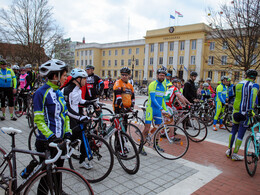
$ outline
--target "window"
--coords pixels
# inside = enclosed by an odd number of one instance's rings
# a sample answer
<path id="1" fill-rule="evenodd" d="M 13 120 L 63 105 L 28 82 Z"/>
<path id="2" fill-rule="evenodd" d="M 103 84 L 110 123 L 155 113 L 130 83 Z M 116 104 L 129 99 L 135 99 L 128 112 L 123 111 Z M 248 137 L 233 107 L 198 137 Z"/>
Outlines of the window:
<path id="1" fill-rule="evenodd" d="M 129 56 L 131 53 L 132 55 L 132 51 L 131 47 L 128 51 Z"/>
<path id="2" fill-rule="evenodd" d="M 115 60 L 115 64 L 113 65 L 117 66 L 117 60 Z"/>
<path id="3" fill-rule="evenodd" d="M 132 65 L 131 64 L 131 59 L 128 59 L 128 66 Z"/>
<path id="4" fill-rule="evenodd" d="M 91 66 L 92 64 L 92 60 L 90 58 L 89 63 Z"/>
<path id="5" fill-rule="evenodd" d="M 180 50 L 184 50 L 185 42 L 184 41 L 180 41 Z"/>
<path id="6" fill-rule="evenodd" d="M 136 48 L 136 54 L 139 54 L 139 48 Z"/>
<path id="7" fill-rule="evenodd" d="M 111 60 L 108 60 L 108 66 L 111 66 Z"/>
<path id="8" fill-rule="evenodd" d="M 170 42 L 170 51 L 174 51 L 174 42 Z"/>
<path id="9" fill-rule="evenodd" d="M 227 56 L 222 56 L 221 59 L 221 65 L 226 65 L 227 63 Z"/>
<path id="10" fill-rule="evenodd" d="M 192 50 L 196 50 L 196 40 L 192 40 Z"/>
<path id="11" fill-rule="evenodd" d="M 114 77 L 117 77 L 117 70 L 114 70 Z"/>
<path id="12" fill-rule="evenodd" d="M 86 66 L 88 64 L 86 59 L 85 62 Z"/>
<path id="13" fill-rule="evenodd" d="M 162 65 L 163 63 L 163 57 L 159 57 L 159 64 Z"/>
<path id="14" fill-rule="evenodd" d="M 154 52 L 154 44 L 151 44 L 150 47 L 150 52 Z"/>
<path id="15" fill-rule="evenodd" d="M 209 56 L 208 63 L 208 65 L 213 65 L 214 63 L 214 56 Z"/>
<path id="16" fill-rule="evenodd" d="M 104 68 L 105 64 L 105 60 L 102 61 L 102 65 Z"/>
<path id="17" fill-rule="evenodd" d="M 211 78 L 212 80 L 212 71 L 208 71 L 208 78 Z"/>
<path id="18" fill-rule="evenodd" d="M 81 56 L 83 56 L 83 51 L 81 51 Z"/>
<path id="19" fill-rule="evenodd" d="M 227 41 L 224 41 L 223 43 L 223 47 L 222 47 L 224 50 L 228 48 L 228 44 Z"/>
<path id="20" fill-rule="evenodd" d="M 150 79 L 153 75 L 153 70 L 150 70 L 149 73 L 149 74 Z"/>
<path id="21" fill-rule="evenodd" d="M 77 56 L 79 56 L 79 52 L 77 52 Z"/>
<path id="22" fill-rule="evenodd" d="M 79 61 L 77 59 L 77 67 L 79 65 Z"/>
<path id="23" fill-rule="evenodd" d="M 118 54 L 118 50 L 115 50 L 115 56 L 119 55 Z"/>
<path id="24" fill-rule="evenodd" d="M 121 62 L 121 66 L 124 66 L 124 60 L 122 58 Z"/>
<path id="25" fill-rule="evenodd" d="M 195 65 L 195 61 L 196 57 L 195 59 L 196 56 L 191 56 L 191 60 L 190 64 L 193 65 Z"/>
<path id="26" fill-rule="evenodd" d="M 163 52 L 164 43 L 160 43 L 160 52 Z"/>
<path id="27" fill-rule="evenodd" d="M 138 71 L 135 71 L 135 76 L 137 79 L 138 75 Z"/>
<path id="28" fill-rule="evenodd" d="M 215 42 L 210 42 L 210 50 L 214 50 L 215 48 Z"/>
<path id="29" fill-rule="evenodd" d="M 172 65 L 173 63 L 173 57 L 169 57 L 169 64 Z"/>
<path id="30" fill-rule="evenodd" d="M 139 66 L 139 59 L 136 59 L 135 64 L 137 66 Z"/>
<path id="31" fill-rule="evenodd" d="M 111 76 L 111 72 L 112 71 L 108 70 L 108 76 Z"/>
<path id="32" fill-rule="evenodd" d="M 125 51 L 123 48 L 121 51 L 121 55 L 124 55 Z"/>
<path id="33" fill-rule="evenodd" d="M 85 54 L 86 57 L 88 55 L 88 51 L 86 49 Z"/>
<path id="34" fill-rule="evenodd" d="M 236 71 L 235 73 L 234 71 L 234 79 L 235 81 L 239 81 L 240 76 L 240 72 Z"/>
<path id="35" fill-rule="evenodd" d="M 89 50 L 89 55 L 92 56 L 92 50 Z"/>
<path id="36" fill-rule="evenodd" d="M 103 69 L 102 71 L 102 77 L 106 76 L 105 75 L 105 71 Z"/>
<path id="37" fill-rule="evenodd" d="M 145 59 L 143 59 L 143 67 L 145 64 Z"/>
<path id="38" fill-rule="evenodd" d="M 107 55 L 111 56 L 111 50 L 110 49 L 108 53 L 110 53 Z"/>
<path id="39" fill-rule="evenodd" d="M 102 55 L 105 56 L 105 51 L 104 52 L 103 50 Z"/>
<path id="40" fill-rule="evenodd" d="M 151 57 L 150 60 L 150 65 L 153 65 L 153 57 Z"/>
<path id="41" fill-rule="evenodd" d="M 184 61 L 184 56 L 180 56 L 179 60 L 179 64 L 182 65 L 183 65 Z"/>
<path id="42" fill-rule="evenodd" d="M 183 79 L 183 71 L 179 71 L 178 74 L 179 72 L 178 76 L 179 74 L 179 79 Z"/>
<path id="43" fill-rule="evenodd" d="M 255 65 L 257 60 L 256 61 L 257 57 L 255 54 L 252 56 L 251 65 Z"/>
<path id="44" fill-rule="evenodd" d="M 83 60 L 81 60 L 81 66 L 83 66 Z"/>
<path id="45" fill-rule="evenodd" d="M 226 72 L 222 71 L 221 73 L 221 77 L 226 75 Z"/>

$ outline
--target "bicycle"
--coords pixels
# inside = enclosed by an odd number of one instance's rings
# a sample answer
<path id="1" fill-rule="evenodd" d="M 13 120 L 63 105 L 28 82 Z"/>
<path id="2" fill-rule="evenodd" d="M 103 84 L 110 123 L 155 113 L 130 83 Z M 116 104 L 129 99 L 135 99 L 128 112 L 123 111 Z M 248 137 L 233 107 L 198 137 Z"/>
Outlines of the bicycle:
<path id="1" fill-rule="evenodd" d="M 148 143 L 149 147 L 151 144 L 153 147 L 159 155 L 166 159 L 171 160 L 175 160 L 180 158 L 185 155 L 188 150 L 189 146 L 189 138 L 187 134 L 181 127 L 174 125 L 170 124 L 173 120 L 173 115 L 169 117 L 165 118 L 162 114 L 162 117 L 153 117 L 155 118 L 162 119 L 162 124 L 161 124 L 157 127 L 155 131 L 148 135 L 144 144 Z M 170 121 L 166 121 L 167 118 L 168 118 L 172 119 Z M 165 137 L 161 137 L 161 133 L 165 135 Z M 173 135 L 170 137 L 171 133 Z"/>
<path id="2" fill-rule="evenodd" d="M 246 169 L 248 174 L 252 177 L 254 176 L 257 168 L 257 163 L 259 159 L 260 155 L 260 138 L 256 139 L 256 134 L 260 134 L 260 116 L 259 114 L 254 116 L 254 119 L 252 114 L 251 110 L 248 114 L 250 122 L 250 124 L 251 134 L 246 138 L 244 154 L 245 158 L 245 163 Z M 255 129 L 258 129 L 258 132 L 256 133 L 255 134 Z"/>
<path id="3" fill-rule="evenodd" d="M 94 194 L 92 189 L 87 180 L 78 173 L 70 169 L 61 167 L 56 167 L 53 163 L 57 161 L 61 157 L 62 151 L 66 148 L 68 153 L 63 157 L 64 159 L 69 157 L 73 151 L 73 149 L 69 149 L 69 141 L 65 141 L 60 144 L 53 143 L 53 142 L 49 144 L 49 147 L 53 147 L 57 149 L 57 153 L 54 158 L 50 159 L 50 151 L 43 152 L 39 152 L 27 150 L 20 149 L 16 148 L 15 143 L 15 135 L 23 132 L 17 129 L 12 128 L 2 127 L 1 130 L 6 134 L 10 135 L 12 139 L 11 150 L 8 154 L 0 147 L 0 186 L 5 192 L 5 194 L 12 194 L 16 195 L 21 194 L 41 194 L 39 193 L 48 194 L 49 191 L 51 195 L 52 194 L 60 194 L 64 193 L 75 194 Z M 17 178 L 16 153 L 22 153 L 27 154 L 34 155 L 45 158 L 46 160 L 36 166 L 28 176 L 23 181 L 18 187 Z"/>

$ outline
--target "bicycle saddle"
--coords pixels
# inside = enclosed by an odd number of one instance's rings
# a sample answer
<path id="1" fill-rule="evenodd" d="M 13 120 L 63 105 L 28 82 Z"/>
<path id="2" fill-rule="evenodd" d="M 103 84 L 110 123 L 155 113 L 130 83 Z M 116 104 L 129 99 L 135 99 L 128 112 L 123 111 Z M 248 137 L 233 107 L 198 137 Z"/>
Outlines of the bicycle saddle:
<path id="1" fill-rule="evenodd" d="M 7 134 L 18 134 L 22 133 L 22 131 L 18 129 L 14 129 L 13 127 L 3 127 L 1 128 L 2 132 L 3 132 Z"/>

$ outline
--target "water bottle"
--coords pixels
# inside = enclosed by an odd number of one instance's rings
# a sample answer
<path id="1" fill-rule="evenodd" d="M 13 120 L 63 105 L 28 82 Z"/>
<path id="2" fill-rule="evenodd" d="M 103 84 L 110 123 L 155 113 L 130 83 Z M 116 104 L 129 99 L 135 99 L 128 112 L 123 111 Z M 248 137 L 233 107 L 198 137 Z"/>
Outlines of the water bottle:
<path id="1" fill-rule="evenodd" d="M 24 179 L 26 179 L 31 173 L 38 164 L 38 161 L 36 160 L 32 160 L 29 164 L 20 174 L 20 176 Z"/>
<path id="2" fill-rule="evenodd" d="M 260 132 L 256 133 L 256 140 L 259 144 L 260 142 L 260 133 L 258 133 Z"/>

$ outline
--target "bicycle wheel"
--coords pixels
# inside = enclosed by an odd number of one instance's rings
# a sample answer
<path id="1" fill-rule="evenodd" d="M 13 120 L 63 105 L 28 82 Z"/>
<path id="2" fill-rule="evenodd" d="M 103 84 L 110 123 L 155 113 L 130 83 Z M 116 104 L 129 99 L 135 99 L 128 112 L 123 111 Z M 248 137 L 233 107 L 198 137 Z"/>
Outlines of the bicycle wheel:
<path id="1" fill-rule="evenodd" d="M 181 128 L 177 126 L 173 125 L 167 125 L 166 129 L 163 128 L 165 127 L 160 127 L 160 128 L 156 130 L 154 137 L 154 147 L 158 154 L 164 158 L 170 160 L 175 160 L 185 155 L 189 147 L 189 139 L 187 133 Z M 167 133 L 166 138 L 161 138 L 161 132 L 164 132 L 166 135 Z M 168 134 L 169 140 L 167 137 Z"/>
<path id="2" fill-rule="evenodd" d="M 76 172 L 70 169 L 61 167 L 57 167 L 52 170 L 52 180 L 57 182 L 53 182 L 52 186 L 54 191 L 56 191 L 52 194 L 80 194 L 84 195 L 88 194 L 93 195 L 94 193 L 90 185 L 86 179 L 83 176 Z M 37 176 L 33 178 L 25 190 L 25 195 L 33 195 L 41 193 L 46 194 L 50 193 L 50 188 L 49 184 L 46 170 L 45 170 L 41 172 L 37 175 Z M 57 183 L 60 185 L 55 185 L 55 183 Z M 54 193 L 57 191 L 59 193 Z M 60 180 L 58 181 L 55 180 Z"/>
<path id="3" fill-rule="evenodd" d="M 5 194 L 9 194 L 9 181 L 11 177 L 12 179 L 12 168 L 11 161 L 8 159 L 4 159 L 5 154 L 6 155 L 5 151 L 1 148 L 0 149 L 0 182 L 1 188 L 3 188 L 5 190 Z M 1 190 L 0 191 L 1 193 Z"/>
<path id="4" fill-rule="evenodd" d="M 225 127 L 228 132 L 231 132 L 233 123 L 232 122 L 232 113 L 227 113 L 224 118 L 223 123 Z"/>
<path id="5" fill-rule="evenodd" d="M 23 114 L 24 103 L 22 102 L 24 101 L 21 97 L 17 97 L 14 102 L 14 112 L 17 118 L 20 118 Z"/>
<path id="6" fill-rule="evenodd" d="M 197 137 L 200 133 L 200 123 L 198 119 L 198 117 L 194 116 L 189 116 L 184 120 L 183 124 L 183 128 L 186 132 L 190 138 Z"/>
<path id="7" fill-rule="evenodd" d="M 108 92 L 108 99 L 111 101 L 113 101 L 113 89 L 109 89 Z"/>
<path id="8" fill-rule="evenodd" d="M 248 173 L 251 177 L 253 177 L 256 171 L 258 159 L 257 153 L 256 155 L 255 150 L 256 152 L 255 147 L 254 136 L 251 135 L 247 137 L 245 144 L 244 157 L 245 155 L 245 163 L 246 169 Z"/>
<path id="9" fill-rule="evenodd" d="M 113 153 L 108 143 L 102 138 L 98 136 L 90 134 L 88 134 L 87 136 L 86 134 L 89 143 L 90 149 L 91 147 L 92 159 L 91 157 L 89 161 L 87 158 L 85 159 L 86 163 L 90 163 L 94 167 L 92 169 L 88 170 L 85 169 L 80 167 L 78 157 L 76 158 L 70 157 L 69 162 L 70 168 L 76 170 L 76 171 L 81 173 L 90 183 L 95 183 L 100 181 L 106 178 L 110 173 L 113 167 L 114 163 L 114 158 Z M 78 153 L 80 156 L 80 152 L 78 149 Z"/>
<path id="10" fill-rule="evenodd" d="M 120 132 L 116 132 L 113 137 L 114 138 L 113 143 L 115 151 L 115 154 L 119 162 L 119 163 L 124 170 L 126 172 L 129 174 L 135 174 L 138 172 L 140 165 L 140 161 L 139 154 L 136 147 L 134 142 L 129 135 L 121 131 Z"/>
<path id="11" fill-rule="evenodd" d="M 36 150 L 36 148 L 34 146 L 36 140 L 36 136 L 38 135 L 37 127 L 35 127 L 30 131 L 28 139 L 28 146 L 29 150 Z"/>
<path id="12" fill-rule="evenodd" d="M 131 123 L 127 123 L 127 127 L 126 132 L 128 133 L 135 143 L 138 150 L 138 152 L 139 154 L 142 150 L 144 141 L 142 133 L 142 131 L 140 131 L 144 129 L 144 122 L 138 117 L 137 116 L 136 120 L 132 121 L 134 120 L 128 121 Z"/>

